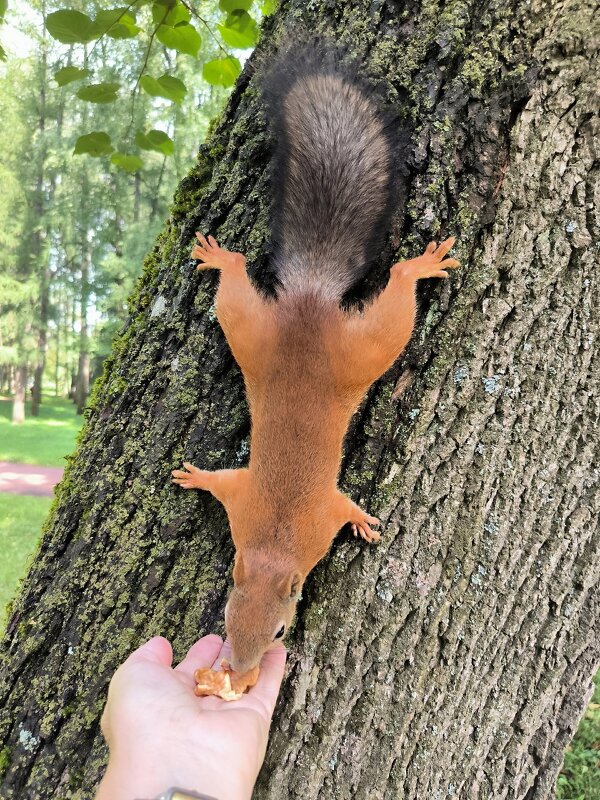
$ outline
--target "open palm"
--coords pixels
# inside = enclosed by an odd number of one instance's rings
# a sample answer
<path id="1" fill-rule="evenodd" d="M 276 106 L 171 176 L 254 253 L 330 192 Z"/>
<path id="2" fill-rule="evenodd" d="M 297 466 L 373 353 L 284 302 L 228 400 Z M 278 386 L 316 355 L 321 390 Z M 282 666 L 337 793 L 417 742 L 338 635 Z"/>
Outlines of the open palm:
<path id="1" fill-rule="evenodd" d="M 102 728 L 110 749 L 109 766 L 96 800 L 113 800 L 152 797 L 174 785 L 211 795 L 221 800 L 244 800 L 250 796 L 265 753 L 270 722 L 284 670 L 286 654 L 282 647 L 269 651 L 263 658 L 257 684 L 238 701 L 227 703 L 216 697 L 197 698 L 194 693 L 194 673 L 197 668 L 218 666 L 222 658 L 229 658 L 229 646 L 217 636 L 211 635 L 196 642 L 178 667 L 172 668 L 172 649 L 168 641 L 160 636 L 152 639 L 132 654 L 116 672 L 110 684 L 108 699 L 102 720 Z"/>

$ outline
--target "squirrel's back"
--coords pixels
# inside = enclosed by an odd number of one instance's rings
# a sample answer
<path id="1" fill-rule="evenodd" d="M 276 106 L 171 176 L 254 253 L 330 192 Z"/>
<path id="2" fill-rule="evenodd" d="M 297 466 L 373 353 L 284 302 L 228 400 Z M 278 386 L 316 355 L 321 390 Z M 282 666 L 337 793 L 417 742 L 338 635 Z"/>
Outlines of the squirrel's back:
<path id="1" fill-rule="evenodd" d="M 316 293 L 329 299 L 339 300 L 366 272 L 372 259 L 379 254 L 394 200 L 394 147 L 392 127 L 371 93 L 357 82 L 350 72 L 341 65 L 339 56 L 329 48 L 304 46 L 300 51 L 290 52 L 273 67 L 266 86 L 267 100 L 276 138 L 274 193 L 274 270 L 285 291 L 292 293 Z"/>

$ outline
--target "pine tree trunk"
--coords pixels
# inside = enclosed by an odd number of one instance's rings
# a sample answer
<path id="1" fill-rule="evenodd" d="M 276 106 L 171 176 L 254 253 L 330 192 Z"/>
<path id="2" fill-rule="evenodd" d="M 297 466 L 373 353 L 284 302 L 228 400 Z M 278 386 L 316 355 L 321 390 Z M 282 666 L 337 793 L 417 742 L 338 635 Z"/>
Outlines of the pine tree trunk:
<path id="1" fill-rule="evenodd" d="M 33 380 L 31 410 L 31 416 L 38 416 L 42 398 L 42 383 L 48 344 L 49 286 L 50 281 L 49 254 L 44 251 L 46 232 L 43 228 L 46 206 L 51 204 L 55 188 L 55 174 L 47 187 L 45 131 L 46 127 L 46 108 L 48 56 L 46 32 L 44 26 L 42 42 L 40 66 L 42 73 L 39 83 L 40 91 L 38 110 L 38 139 L 40 150 L 37 155 L 38 160 L 35 190 L 33 194 L 31 235 L 27 237 L 30 261 L 33 271 L 38 273 L 39 285 L 37 332 L 37 349 Z M 42 4 L 42 13 L 45 21 L 46 15 L 45 4 Z"/>
<path id="2" fill-rule="evenodd" d="M 12 422 L 16 424 L 22 424 L 25 420 L 25 405 L 27 386 L 27 365 L 20 364 L 15 368 L 14 391 L 12 413 Z"/>
<path id="3" fill-rule="evenodd" d="M 401 255 L 416 254 L 430 238 L 457 233 L 462 267 L 449 283 L 422 286 L 420 326 L 404 358 L 371 390 L 348 435 L 341 479 L 343 488 L 386 523 L 381 545 L 362 548 L 344 531 L 307 583 L 290 645 L 289 669 L 276 713 L 268 755 L 254 796 L 261 799 L 466 798 L 550 799 L 563 754 L 585 706 L 598 657 L 599 587 L 598 421 L 600 286 L 592 240 L 599 230 L 594 198 L 599 183 L 593 136 L 597 131 L 597 28 L 592 1 L 403 3 L 284 2 L 267 25 L 262 50 L 268 53 L 282 24 L 329 32 L 383 82 L 413 137 L 405 152 L 405 192 L 393 225 L 393 249 Z M 196 272 L 189 256 L 195 229 L 214 233 L 223 244 L 246 252 L 259 280 L 264 280 L 269 217 L 268 150 L 256 79 L 247 69 L 213 135 L 177 192 L 170 221 L 145 265 L 127 324 L 94 394 L 85 434 L 65 476 L 45 538 L 11 616 L 4 645 L 4 683 L 0 689 L 2 798 L 90 799 L 107 757 L 98 726 L 108 679 L 130 650 L 154 633 L 168 635 L 179 657 L 199 634 L 222 630 L 223 607 L 230 582 L 232 548 L 224 510 L 206 494 L 181 492 L 169 484 L 169 472 L 185 458 L 207 468 L 238 465 L 247 459 L 249 425 L 242 381 L 212 312 L 216 276 Z M 373 281 L 381 284 L 392 256 L 388 253 Z"/>
<path id="4" fill-rule="evenodd" d="M 79 350 L 77 375 L 75 393 L 75 401 L 78 414 L 83 414 L 89 392 L 90 378 L 90 366 L 88 308 L 90 290 L 91 246 L 86 235 L 84 242 L 84 253 L 82 262 L 81 277 Z"/>

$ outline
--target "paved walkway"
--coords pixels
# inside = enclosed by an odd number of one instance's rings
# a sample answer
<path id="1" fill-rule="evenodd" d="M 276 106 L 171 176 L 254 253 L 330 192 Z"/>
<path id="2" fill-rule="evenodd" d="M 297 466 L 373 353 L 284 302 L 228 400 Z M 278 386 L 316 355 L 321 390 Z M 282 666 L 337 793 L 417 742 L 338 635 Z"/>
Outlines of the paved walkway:
<path id="1" fill-rule="evenodd" d="M 63 473 L 63 468 L 57 467 L 51 467 L 5 462 L 0 462 L 0 492 L 40 496 L 53 496 L 54 486 L 61 480 Z"/>

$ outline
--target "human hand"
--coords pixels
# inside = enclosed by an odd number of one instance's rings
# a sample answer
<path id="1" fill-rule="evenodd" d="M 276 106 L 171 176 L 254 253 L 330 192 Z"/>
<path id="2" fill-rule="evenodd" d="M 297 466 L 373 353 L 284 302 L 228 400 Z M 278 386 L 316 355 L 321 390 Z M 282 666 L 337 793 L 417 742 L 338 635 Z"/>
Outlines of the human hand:
<path id="1" fill-rule="evenodd" d="M 228 703 L 216 697 L 196 698 L 194 675 L 196 669 L 206 667 L 219 668 L 221 659 L 230 657 L 230 646 L 215 635 L 208 635 L 194 644 L 182 662 L 172 669 L 172 647 L 165 638 L 155 637 L 131 654 L 112 678 L 101 724 L 110 752 L 108 767 L 95 800 L 133 800 L 137 798 L 153 798 L 171 786 L 192 790 L 223 800 L 248 800 L 265 755 L 270 723 L 285 667 L 286 652 L 282 645 L 267 652 L 261 662 L 258 683 L 239 700 Z"/>

